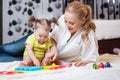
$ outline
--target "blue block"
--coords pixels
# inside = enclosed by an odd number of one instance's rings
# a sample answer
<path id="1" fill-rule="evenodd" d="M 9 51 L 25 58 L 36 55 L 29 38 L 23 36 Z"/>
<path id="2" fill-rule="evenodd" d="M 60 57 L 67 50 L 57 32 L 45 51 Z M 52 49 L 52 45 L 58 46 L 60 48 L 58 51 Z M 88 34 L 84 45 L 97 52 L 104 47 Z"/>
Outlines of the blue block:
<path id="1" fill-rule="evenodd" d="M 44 69 L 43 66 L 23 66 L 25 67 L 21 67 L 15 68 L 15 70 L 20 71 L 32 71 L 43 70 Z"/>

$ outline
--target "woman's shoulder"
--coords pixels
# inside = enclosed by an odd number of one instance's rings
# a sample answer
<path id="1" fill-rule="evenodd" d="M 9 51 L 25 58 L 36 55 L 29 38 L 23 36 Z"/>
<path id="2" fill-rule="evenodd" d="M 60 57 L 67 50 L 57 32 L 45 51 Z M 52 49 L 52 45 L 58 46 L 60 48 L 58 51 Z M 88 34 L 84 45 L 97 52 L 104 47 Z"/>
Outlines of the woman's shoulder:
<path id="1" fill-rule="evenodd" d="M 60 30 L 61 31 L 68 29 L 65 27 L 64 16 L 65 15 L 61 15 L 58 20 L 58 24 L 60 24 L 53 27 L 53 31 L 51 32 L 57 32 L 57 34 Z"/>
<path id="2" fill-rule="evenodd" d="M 96 33 L 92 30 L 90 30 L 89 34 L 92 35 L 94 35 Z"/>
<path id="3" fill-rule="evenodd" d="M 61 27 L 61 28 L 65 26 L 64 18 L 64 14 L 63 16 L 62 14 L 58 20 L 59 27 Z"/>
<path id="4" fill-rule="evenodd" d="M 90 30 L 89 34 L 88 32 L 88 37 L 91 38 L 96 37 L 96 35 L 94 31 L 92 30 Z"/>

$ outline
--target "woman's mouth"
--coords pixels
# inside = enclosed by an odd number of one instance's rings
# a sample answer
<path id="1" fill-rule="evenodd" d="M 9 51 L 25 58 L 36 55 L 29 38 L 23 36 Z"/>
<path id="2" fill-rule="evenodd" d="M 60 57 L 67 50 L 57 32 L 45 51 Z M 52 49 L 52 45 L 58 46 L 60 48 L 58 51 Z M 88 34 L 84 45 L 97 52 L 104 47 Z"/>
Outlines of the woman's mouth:
<path id="1" fill-rule="evenodd" d="M 74 30 L 72 28 L 68 28 L 69 31 Z"/>

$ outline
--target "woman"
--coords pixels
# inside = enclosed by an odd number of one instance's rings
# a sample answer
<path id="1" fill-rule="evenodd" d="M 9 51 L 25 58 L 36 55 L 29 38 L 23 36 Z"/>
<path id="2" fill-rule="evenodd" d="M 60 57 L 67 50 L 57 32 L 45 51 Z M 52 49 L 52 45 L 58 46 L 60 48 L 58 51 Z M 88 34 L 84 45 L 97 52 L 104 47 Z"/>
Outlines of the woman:
<path id="1" fill-rule="evenodd" d="M 58 53 L 58 58 L 56 62 L 59 64 L 69 66 L 71 66 L 72 62 L 75 66 L 83 66 L 91 62 L 95 62 L 98 61 L 99 56 L 98 53 L 98 45 L 97 40 L 95 34 L 95 25 L 92 21 L 92 12 L 90 7 L 89 6 L 79 2 L 73 2 L 67 5 L 69 6 L 66 7 L 64 15 L 59 19 L 59 27 L 55 27 L 52 32 L 51 35 L 51 36 L 55 41 L 57 45 Z"/>

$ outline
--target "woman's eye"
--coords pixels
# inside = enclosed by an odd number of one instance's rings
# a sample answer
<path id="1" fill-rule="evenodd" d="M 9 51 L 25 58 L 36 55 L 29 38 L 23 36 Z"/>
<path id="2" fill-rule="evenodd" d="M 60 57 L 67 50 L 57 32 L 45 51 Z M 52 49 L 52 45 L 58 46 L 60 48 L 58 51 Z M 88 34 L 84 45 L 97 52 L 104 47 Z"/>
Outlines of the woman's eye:
<path id="1" fill-rule="evenodd" d="M 74 25 L 74 23 L 70 22 L 71 25 Z"/>
<path id="2" fill-rule="evenodd" d="M 67 23 L 67 21 L 64 22 Z"/>
<path id="3" fill-rule="evenodd" d="M 71 25 L 72 25 L 76 24 L 72 22 L 67 22 L 65 19 L 65 23 L 67 23 Z"/>

